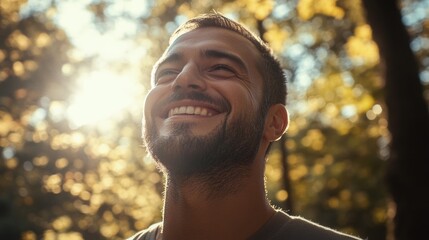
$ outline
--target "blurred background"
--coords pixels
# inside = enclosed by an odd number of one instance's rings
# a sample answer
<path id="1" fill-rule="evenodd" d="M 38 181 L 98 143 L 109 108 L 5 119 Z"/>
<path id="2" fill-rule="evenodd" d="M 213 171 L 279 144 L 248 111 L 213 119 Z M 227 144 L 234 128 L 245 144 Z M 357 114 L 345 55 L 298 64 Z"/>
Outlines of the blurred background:
<path id="1" fill-rule="evenodd" d="M 167 45 L 169 35 L 182 23 L 191 17 L 214 9 L 246 25 L 271 45 L 285 67 L 289 87 L 288 104 L 291 120 L 288 132 L 273 148 L 269 156 L 266 171 L 269 198 L 273 204 L 289 212 L 340 230 L 372 239 L 387 239 L 392 235 L 394 206 L 386 186 L 385 173 L 390 153 L 388 146 L 391 138 L 388 130 L 379 52 L 370 27 L 366 21 L 364 8 L 359 0 L 254 0 L 220 1 L 196 0 L 190 1 L 170 0 L 0 0 L 0 238 L 6 240 L 61 239 L 123 239 L 161 219 L 163 178 L 141 144 L 141 123 L 143 100 L 150 86 L 149 81 L 151 67 Z M 401 0 L 400 5 L 402 21 L 411 37 L 410 46 L 418 61 L 420 82 L 425 90 L 424 97 L 429 102 L 429 0 Z"/>

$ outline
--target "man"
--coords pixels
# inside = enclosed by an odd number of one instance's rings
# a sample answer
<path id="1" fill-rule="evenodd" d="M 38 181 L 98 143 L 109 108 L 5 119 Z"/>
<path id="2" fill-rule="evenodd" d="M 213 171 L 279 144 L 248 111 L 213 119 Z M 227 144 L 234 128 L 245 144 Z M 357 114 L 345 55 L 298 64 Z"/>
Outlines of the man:
<path id="1" fill-rule="evenodd" d="M 154 225 L 128 239 L 199 240 L 284 239 L 330 239 L 359 239 L 324 227 L 298 217 L 290 216 L 270 205 L 266 197 L 264 178 L 265 161 L 270 144 L 280 138 L 286 131 L 288 124 L 288 114 L 284 104 L 286 100 L 286 81 L 280 64 L 272 54 L 270 48 L 243 26 L 217 13 L 210 13 L 190 20 L 183 25 L 172 35 L 169 46 L 154 67 L 152 73 L 152 89 L 146 97 L 143 124 L 145 145 L 166 176 L 163 221 Z"/>

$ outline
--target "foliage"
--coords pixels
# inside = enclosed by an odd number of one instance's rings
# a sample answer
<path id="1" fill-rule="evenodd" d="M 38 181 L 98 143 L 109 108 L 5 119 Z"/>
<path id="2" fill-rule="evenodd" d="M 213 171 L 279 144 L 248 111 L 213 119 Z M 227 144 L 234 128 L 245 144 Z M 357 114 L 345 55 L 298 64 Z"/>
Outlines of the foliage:
<path id="1" fill-rule="evenodd" d="M 127 1 L 122 5 L 109 1 L 94 1 L 85 7 L 102 37 L 119 22 L 139 23 L 134 31 L 126 37 L 142 48 L 139 58 L 131 60 L 131 55 L 115 56 L 108 60 L 102 59 L 100 54 L 85 55 L 77 50 L 72 35 L 55 20 L 64 0 L 40 10 L 34 10 L 26 18 L 21 14 L 28 2 L 21 0 L 0 2 L 0 182 L 0 239 L 123 239 L 161 218 L 162 192 L 162 178 L 141 145 L 140 110 L 144 96 L 143 89 L 131 109 L 121 112 L 94 125 L 73 125 L 66 112 L 72 105 L 71 97 L 79 86 L 79 76 L 94 69 L 108 68 L 120 73 L 138 70 L 139 89 L 149 88 L 150 68 L 167 45 L 169 34 L 187 18 L 215 9 L 247 25 L 270 43 L 284 65 L 289 79 L 288 107 L 291 114 L 291 122 L 285 146 L 275 145 L 268 159 L 267 169 L 268 195 L 273 204 L 283 208 L 286 198 L 292 198 L 294 205 L 293 212 L 329 226 L 373 239 L 383 239 L 386 233 L 388 195 L 385 189 L 383 175 L 389 137 L 385 116 L 377 48 L 373 41 L 359 1 L 352 0 L 234 1 L 183 1 L 179 0 L 143 1 L 145 9 L 129 7 L 135 1 Z M 414 37 L 416 54 L 422 65 L 422 77 L 427 75 L 427 18 L 409 25 Z M 283 173 L 281 147 L 289 150 L 287 161 L 291 171 Z M 293 183 L 291 189 L 284 189 L 281 179 L 288 175 Z M 420 1 L 404 1 L 403 9 L 411 13 L 411 5 Z M 98 91 L 103 91 L 103 83 Z"/>

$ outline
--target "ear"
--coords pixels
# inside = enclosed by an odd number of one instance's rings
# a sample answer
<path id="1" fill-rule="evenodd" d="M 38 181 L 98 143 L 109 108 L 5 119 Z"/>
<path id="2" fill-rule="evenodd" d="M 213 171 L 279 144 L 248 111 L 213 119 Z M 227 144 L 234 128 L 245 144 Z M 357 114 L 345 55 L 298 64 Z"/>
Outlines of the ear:
<path id="1" fill-rule="evenodd" d="M 286 131 L 288 127 L 289 121 L 288 111 L 287 111 L 286 107 L 282 104 L 275 104 L 270 107 L 267 114 L 265 121 L 264 131 L 263 136 L 267 141 L 271 142 L 279 140 Z"/>

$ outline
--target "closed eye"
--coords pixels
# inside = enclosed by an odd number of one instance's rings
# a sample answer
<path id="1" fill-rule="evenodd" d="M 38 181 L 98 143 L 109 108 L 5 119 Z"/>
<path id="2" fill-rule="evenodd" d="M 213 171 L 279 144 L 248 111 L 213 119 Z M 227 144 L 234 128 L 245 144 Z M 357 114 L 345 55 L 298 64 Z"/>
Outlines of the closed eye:
<path id="1" fill-rule="evenodd" d="M 225 79 L 232 78 L 237 76 L 237 72 L 234 69 L 234 68 L 228 65 L 222 64 L 216 64 L 208 69 L 208 75 L 216 79 Z"/>
<path id="2" fill-rule="evenodd" d="M 235 72 L 230 66 L 223 64 L 218 64 L 214 66 L 211 69 L 211 71 L 224 71 Z"/>
<path id="3" fill-rule="evenodd" d="M 163 83 L 167 82 L 175 78 L 175 75 L 176 77 L 178 73 L 179 75 L 179 71 L 175 69 L 164 69 L 160 71 L 156 74 L 156 84 Z"/>
<path id="4" fill-rule="evenodd" d="M 158 73 L 159 78 L 160 77 L 167 75 L 176 74 L 178 73 L 178 70 L 172 69 L 165 69 L 161 71 Z"/>

